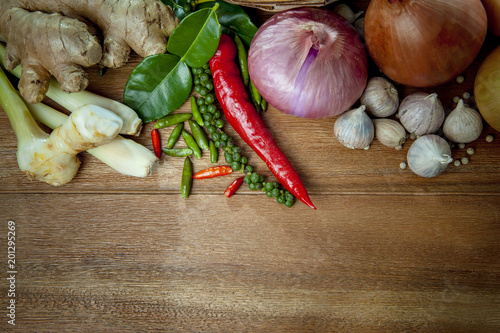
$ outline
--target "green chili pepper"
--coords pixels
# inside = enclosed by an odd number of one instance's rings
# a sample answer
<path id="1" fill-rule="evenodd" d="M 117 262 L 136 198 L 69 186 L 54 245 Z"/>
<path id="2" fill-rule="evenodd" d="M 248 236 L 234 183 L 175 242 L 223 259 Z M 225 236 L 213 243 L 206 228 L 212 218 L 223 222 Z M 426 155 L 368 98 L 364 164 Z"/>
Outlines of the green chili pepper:
<path id="1" fill-rule="evenodd" d="M 201 159 L 201 152 L 200 148 L 195 140 L 192 135 L 184 130 L 183 129 L 181 134 L 188 147 L 193 150 L 193 152 L 194 156 L 198 159 Z"/>
<path id="2" fill-rule="evenodd" d="M 218 161 L 218 150 L 216 146 L 214 141 L 212 140 L 209 141 L 210 157 L 211 163 L 217 163 Z"/>
<path id="3" fill-rule="evenodd" d="M 188 198 L 189 195 L 191 190 L 192 184 L 192 165 L 191 161 L 189 157 L 186 157 L 184 163 L 182 176 L 181 181 L 181 192 L 182 198 Z"/>
<path id="4" fill-rule="evenodd" d="M 167 141 L 166 148 L 170 149 L 170 147 L 171 149 L 178 140 L 184 127 L 184 123 L 182 122 L 178 124 L 177 124 L 173 131 L 171 133 Z"/>
<path id="5" fill-rule="evenodd" d="M 206 151 L 209 147 L 208 139 L 202 127 L 196 122 L 190 119 L 188 122 L 190 126 L 191 132 L 197 143 L 200 148 Z"/>
<path id="6" fill-rule="evenodd" d="M 250 81 L 249 86 L 247 90 L 251 101 L 255 108 L 259 114 L 264 111 L 267 107 L 267 101 L 264 100 L 259 92 L 251 80 Z"/>
<path id="7" fill-rule="evenodd" d="M 251 80 L 250 83 L 250 87 L 253 97 L 254 95 L 255 101 L 259 106 L 261 103 L 262 97 L 255 86 Z"/>
<path id="8" fill-rule="evenodd" d="M 198 124 L 198 125 L 203 126 L 204 122 L 202 115 L 199 110 L 199 108 L 195 96 L 191 96 L 191 109 L 193 117 Z"/>
<path id="9" fill-rule="evenodd" d="M 263 97 L 261 103 L 261 105 L 260 103 L 262 110 L 262 112 L 265 112 L 267 109 L 268 104 L 266 100 Z"/>
<path id="10" fill-rule="evenodd" d="M 238 35 L 237 34 L 234 38 L 235 43 L 237 47 L 238 62 L 240 70 L 241 76 L 243 80 L 245 86 L 248 86 L 250 80 L 248 68 L 248 55 L 245 46 L 242 41 Z"/>
<path id="11" fill-rule="evenodd" d="M 174 125 L 175 125 L 191 118 L 193 114 L 189 113 L 178 113 L 174 114 L 170 114 L 159 119 L 155 122 L 155 128 L 158 129 L 168 127 Z"/>
<path id="12" fill-rule="evenodd" d="M 167 155 L 174 157 L 185 157 L 189 156 L 193 154 L 193 150 L 189 148 L 173 148 L 169 149 L 165 148 L 162 148 L 162 152 L 166 154 Z"/>

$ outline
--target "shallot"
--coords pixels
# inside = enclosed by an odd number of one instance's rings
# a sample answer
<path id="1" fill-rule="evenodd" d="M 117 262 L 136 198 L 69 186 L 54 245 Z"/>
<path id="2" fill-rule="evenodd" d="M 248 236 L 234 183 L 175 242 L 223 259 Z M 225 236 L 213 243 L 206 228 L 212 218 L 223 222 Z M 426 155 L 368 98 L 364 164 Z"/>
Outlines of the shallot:
<path id="1" fill-rule="evenodd" d="M 336 116 L 348 110 L 360 97 L 366 85 L 367 77 L 367 56 L 363 43 L 353 26 L 344 18 L 330 10 L 322 8 L 300 8 L 286 11 L 274 15 L 262 25 L 254 37 L 249 50 L 248 66 L 251 79 L 257 88 L 268 102 L 282 112 L 305 118 L 324 118 Z"/>

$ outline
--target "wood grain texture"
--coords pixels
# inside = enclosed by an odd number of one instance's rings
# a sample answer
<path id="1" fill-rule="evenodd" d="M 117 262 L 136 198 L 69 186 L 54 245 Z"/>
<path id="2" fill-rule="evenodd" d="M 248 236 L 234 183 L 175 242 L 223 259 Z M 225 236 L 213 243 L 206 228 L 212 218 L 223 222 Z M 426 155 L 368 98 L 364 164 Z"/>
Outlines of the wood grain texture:
<path id="1" fill-rule="evenodd" d="M 437 196 L 431 200 L 428 196 L 401 196 L 341 195 L 319 195 L 318 205 L 325 208 L 314 212 L 290 209 L 277 213 L 262 196 L 235 195 L 230 201 L 218 196 L 195 195 L 186 202 L 177 195 L 93 194 L 54 194 L 8 194 L 0 205 L 1 211 L 9 211 L 9 202 L 15 202 L 24 208 L 4 216 L 17 222 L 18 250 L 19 327 L 31 327 L 40 330 L 60 329 L 92 331 L 143 331 L 150 329 L 169 331 L 364 331 L 397 332 L 402 330 L 493 331 L 499 328 L 500 274 L 497 255 L 500 224 L 495 196 Z M 260 207 L 259 214 L 255 214 L 255 205 Z"/>
<path id="2" fill-rule="evenodd" d="M 290 210 L 243 186 L 230 200 L 221 194 L 238 173 L 222 178 L 194 182 L 191 196 L 187 200 L 180 197 L 181 159 L 163 157 L 156 173 L 144 179 L 120 175 L 87 153 L 81 154 L 82 166 L 74 181 L 60 187 L 29 181 L 17 167 L 15 137 L 4 112 L 0 110 L 0 231 L 2 241 L 2 268 L 6 266 L 7 221 L 16 221 L 16 327 L 7 324 L 8 288 L 6 267 L 0 271 L 0 332 L 138 332 L 153 331 L 178 332 L 500 332 L 500 134 L 487 125 L 480 139 L 466 146 L 476 148 L 469 164 L 458 167 L 450 165 L 442 175 L 431 179 L 422 178 L 398 167 L 405 159 L 411 140 L 399 151 L 385 147 L 375 141 L 369 150 L 354 151 L 341 146 L 333 136 L 334 120 L 304 120 L 288 116 L 271 107 L 263 117 L 276 140 L 300 174 L 318 210 L 314 211 L 299 202 Z M 120 101 L 128 75 L 141 59 L 134 54 L 129 64 L 99 77 L 96 67 L 88 69 L 91 85 L 87 89 Z M 453 82 L 434 89 L 449 112 L 453 97 L 472 91 L 474 75 L 481 61 L 500 40 L 488 35 L 488 39 L 475 63 L 464 74 L 464 84 Z M 264 163 L 240 141 L 231 129 L 227 129 L 259 172 L 273 180 Z M 152 149 L 148 124 L 136 141 Z M 201 160 L 193 160 L 195 171 L 211 165 L 206 152 Z M 454 148 L 453 153 L 455 159 L 467 156 L 465 149 Z M 359 10 L 365 10 L 369 1 L 350 1 Z M 415 89 L 398 86 L 402 97 Z M 493 144 L 484 141 L 488 133 L 497 136 Z M 172 129 L 159 131 L 165 140 Z M 261 21 L 270 14 L 256 11 Z M 187 103 L 179 112 L 189 111 Z M 371 65 L 372 76 L 378 71 Z"/>

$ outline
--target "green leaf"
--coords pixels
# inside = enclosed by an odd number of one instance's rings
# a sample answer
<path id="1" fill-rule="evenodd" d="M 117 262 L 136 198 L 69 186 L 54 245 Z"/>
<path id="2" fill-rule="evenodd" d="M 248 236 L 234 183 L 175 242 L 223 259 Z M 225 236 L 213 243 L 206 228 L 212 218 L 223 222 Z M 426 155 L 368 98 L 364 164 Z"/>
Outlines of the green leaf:
<path id="1" fill-rule="evenodd" d="M 203 9 L 186 16 L 176 28 L 170 37 L 166 48 L 171 54 L 158 55 L 147 57 L 133 70 L 125 87 L 123 101 L 129 106 L 135 109 L 141 119 L 146 123 L 160 118 L 178 109 L 188 98 L 191 92 L 192 82 L 190 67 L 200 67 L 207 63 L 215 52 L 218 46 L 221 33 L 221 27 L 217 20 L 216 9 L 220 6 L 217 4 L 212 8 Z M 172 3 L 178 4 L 179 0 L 172 0 Z"/>
<path id="2" fill-rule="evenodd" d="M 125 86 L 123 101 L 137 112 L 139 116 L 145 123 L 155 120 L 176 110 L 185 102 L 191 93 L 192 83 L 192 78 L 190 68 L 178 56 L 169 54 L 161 54 L 147 57 L 133 70 Z"/>
<path id="3" fill-rule="evenodd" d="M 219 22 L 222 27 L 222 33 L 232 36 L 238 35 L 244 41 L 247 46 L 249 46 L 258 28 L 252 21 L 250 17 L 241 6 L 229 3 L 220 0 L 215 2 L 214 1 L 199 4 L 199 8 L 213 7 L 215 3 L 219 4 L 219 7 L 216 12 Z"/>
<path id="4" fill-rule="evenodd" d="M 207 63 L 214 54 L 218 46 L 221 33 L 221 27 L 217 19 L 216 10 L 219 7 L 217 3 L 213 8 L 208 8 L 197 11 L 185 17 L 169 38 L 167 46 L 167 51 L 178 56 L 191 67 L 200 67 Z"/>

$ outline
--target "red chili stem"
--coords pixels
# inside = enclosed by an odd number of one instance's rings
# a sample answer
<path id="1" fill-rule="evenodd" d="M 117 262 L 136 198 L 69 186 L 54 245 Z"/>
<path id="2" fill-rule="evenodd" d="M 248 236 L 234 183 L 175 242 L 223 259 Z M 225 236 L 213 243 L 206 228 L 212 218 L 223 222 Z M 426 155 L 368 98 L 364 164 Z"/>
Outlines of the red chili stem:
<path id="1" fill-rule="evenodd" d="M 230 37 L 223 34 L 220 39 L 218 48 L 210 63 L 216 95 L 228 122 L 240 136 L 257 154 L 267 165 L 280 183 L 294 196 L 311 208 L 316 209 L 309 197 L 301 179 L 275 141 L 255 108 L 249 99 L 235 59 L 237 51 L 236 46 Z"/>
<path id="2" fill-rule="evenodd" d="M 230 197 L 237 191 L 242 184 L 244 180 L 245 177 L 243 176 L 234 180 L 227 188 L 224 193 L 225 196 L 229 198 Z"/>
<path id="3" fill-rule="evenodd" d="M 231 167 L 223 165 L 224 166 L 216 166 L 205 169 L 198 172 L 193 175 L 194 180 L 195 179 L 201 179 L 212 178 L 220 176 L 224 176 L 232 173 L 233 171 Z"/>
<path id="4" fill-rule="evenodd" d="M 154 129 L 151 131 L 151 135 L 152 143 L 155 155 L 160 159 L 162 154 L 160 138 L 158 129 Z"/>

